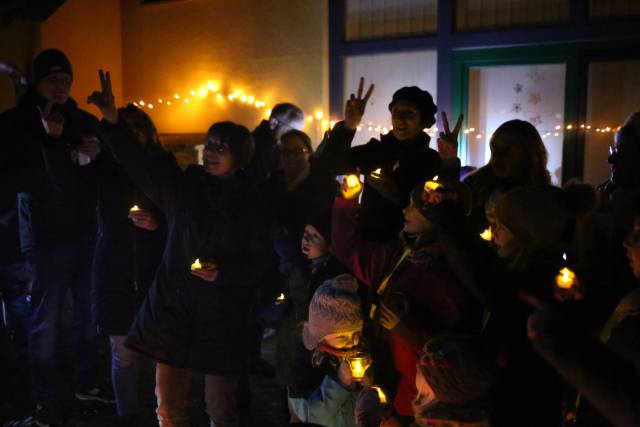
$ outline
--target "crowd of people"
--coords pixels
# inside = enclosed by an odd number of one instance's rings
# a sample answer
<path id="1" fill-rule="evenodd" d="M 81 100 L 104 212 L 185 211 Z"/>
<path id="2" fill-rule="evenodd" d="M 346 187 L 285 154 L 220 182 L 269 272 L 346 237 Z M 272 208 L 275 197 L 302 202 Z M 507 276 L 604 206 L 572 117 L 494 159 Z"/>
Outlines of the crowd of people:
<path id="1" fill-rule="evenodd" d="M 62 426 L 61 382 L 72 381 L 76 399 L 110 402 L 109 394 L 96 378 L 96 341 L 110 340 L 114 405 L 122 425 L 139 425 L 140 372 L 145 359 L 154 361 L 158 424 L 162 427 L 189 426 L 195 384 L 213 426 L 236 426 L 249 374 L 274 370 L 285 394 L 290 424 L 334 427 L 635 426 L 640 425 L 640 172 L 640 113 L 633 113 L 616 133 L 610 155 L 611 177 L 599 188 L 571 181 L 562 188 L 551 185 L 545 146 L 535 126 L 524 120 L 505 121 L 490 137 L 490 162 L 462 178 L 457 139 L 464 117 L 452 125 L 428 92 L 415 86 L 398 88 L 389 103 L 392 131 L 357 147 L 351 144 L 374 89 L 363 81 L 345 104 L 344 119 L 327 132 L 315 151 L 304 129 L 304 111 L 290 103 L 277 104 L 253 132 L 232 121 L 213 122 L 205 136 L 202 165 L 179 166 L 173 154 L 161 145 L 151 117 L 132 104 L 117 109 L 108 72 L 99 71 L 100 87 L 86 99 L 102 112 L 99 119 L 84 111 L 69 97 L 73 78 L 71 64 L 63 52 L 49 48 L 34 58 L 31 88 L 16 107 L 0 115 L 1 149 L 0 285 L 6 316 L 3 354 L 13 347 L 19 362 L 11 365 L 29 387 L 37 426 Z M 73 379 L 59 379 L 56 354 L 61 307 L 69 293 L 72 299 Z M 266 325 L 277 330 L 277 359 L 274 367 L 261 359 L 260 346 Z M 433 150 L 426 132 L 441 116 L 440 133 Z"/>

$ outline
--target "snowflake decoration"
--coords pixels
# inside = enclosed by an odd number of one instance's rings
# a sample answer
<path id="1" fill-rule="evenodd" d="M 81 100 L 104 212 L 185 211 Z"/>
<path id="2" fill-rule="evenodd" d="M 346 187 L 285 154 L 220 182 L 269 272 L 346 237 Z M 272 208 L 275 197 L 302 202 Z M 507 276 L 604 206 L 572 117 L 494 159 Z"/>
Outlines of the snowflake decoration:
<path id="1" fill-rule="evenodd" d="M 520 103 L 515 103 L 512 108 L 512 112 L 519 113 L 522 111 L 522 107 Z"/>
<path id="2" fill-rule="evenodd" d="M 537 115 L 529 118 L 529 122 L 533 124 L 534 126 L 538 126 L 542 124 L 542 122 L 543 122 L 540 114 Z"/>
<path id="3" fill-rule="evenodd" d="M 536 68 L 533 68 L 529 71 L 527 73 L 528 78 L 534 82 L 539 82 L 545 80 L 546 77 L 544 72 L 540 71 L 538 67 L 534 67 Z"/>
<path id="4" fill-rule="evenodd" d="M 514 91 L 517 93 L 521 93 L 523 90 L 523 85 L 520 83 L 516 83 L 514 87 Z"/>

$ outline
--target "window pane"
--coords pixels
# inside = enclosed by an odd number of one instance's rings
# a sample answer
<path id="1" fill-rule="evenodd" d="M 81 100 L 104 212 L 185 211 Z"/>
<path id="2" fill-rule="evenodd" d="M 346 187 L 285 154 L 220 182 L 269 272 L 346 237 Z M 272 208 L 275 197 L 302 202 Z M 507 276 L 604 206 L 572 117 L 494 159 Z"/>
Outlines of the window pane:
<path id="1" fill-rule="evenodd" d="M 589 5 L 589 16 L 593 19 L 602 19 L 618 17 L 635 16 L 640 15 L 640 1 L 636 0 L 590 0 Z"/>
<path id="2" fill-rule="evenodd" d="M 469 81 L 468 126 L 466 130 L 467 142 L 466 158 L 462 152 L 462 163 L 478 167 L 485 165 L 490 157 L 489 141 L 492 134 L 501 124 L 508 120 L 517 119 L 529 121 L 538 129 L 549 154 L 548 167 L 553 183 L 561 183 L 562 171 L 562 151 L 565 92 L 565 64 L 560 64 L 539 65 L 476 67 L 470 69 Z"/>
<path id="3" fill-rule="evenodd" d="M 591 127 L 585 134 L 585 151 L 583 177 L 584 181 L 596 185 L 603 183 L 609 175 L 609 166 L 607 162 L 609 146 L 613 144 L 613 133 L 618 126 L 622 125 L 629 114 L 635 111 L 640 111 L 640 83 L 637 78 L 640 74 L 640 61 L 617 61 L 613 62 L 596 62 L 589 64 L 588 76 L 587 110 L 587 122 Z"/>
<path id="4" fill-rule="evenodd" d="M 348 57 L 345 61 L 344 96 L 344 104 L 351 94 L 357 90 L 360 77 L 364 76 L 367 87 L 373 82 L 376 86 L 366 110 L 361 130 L 357 132 L 354 141 L 354 145 L 365 143 L 372 137 L 377 137 L 391 126 L 391 119 L 388 106 L 394 92 L 404 86 L 418 86 L 422 89 L 429 91 L 436 101 L 437 52 L 435 50 L 404 53 L 380 54 Z"/>
<path id="5" fill-rule="evenodd" d="M 494 28 L 506 28 L 549 23 L 566 22 L 569 16 L 569 0 L 456 0 L 456 30 L 461 31 Z"/>
<path id="6" fill-rule="evenodd" d="M 345 30 L 346 40 L 373 39 L 390 38 L 433 33 L 437 32 L 437 0 L 346 0 L 346 11 Z"/>

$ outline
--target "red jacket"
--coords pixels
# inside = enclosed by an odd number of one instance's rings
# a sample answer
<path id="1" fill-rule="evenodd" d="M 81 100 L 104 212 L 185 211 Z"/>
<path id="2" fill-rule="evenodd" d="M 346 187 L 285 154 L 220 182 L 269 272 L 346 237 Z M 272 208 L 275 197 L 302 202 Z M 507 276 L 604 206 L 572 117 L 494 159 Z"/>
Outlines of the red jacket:
<path id="1" fill-rule="evenodd" d="M 386 384 L 391 390 L 396 389 L 394 407 L 399 414 L 413 416 L 411 403 L 416 394 L 415 381 L 417 358 L 423 344 L 432 336 L 448 333 L 469 332 L 480 324 L 480 307 L 462 285 L 464 265 L 458 265 L 458 259 L 452 246 L 441 232 L 436 231 L 420 236 L 413 243 L 402 237 L 389 242 L 365 241 L 356 230 L 357 216 L 359 208 L 358 202 L 337 197 L 333 207 L 332 249 L 336 257 L 361 281 L 369 287 L 369 296 L 365 313 L 370 315 L 367 337 L 372 345 L 374 363 L 380 367 L 375 372 L 384 376 L 388 370 L 395 370 L 400 377 L 395 384 Z M 383 303 L 401 315 L 401 321 L 389 332 L 379 324 L 379 307 Z M 384 280 L 391 273 L 383 292 L 378 292 Z M 391 354 L 391 360 L 380 360 L 389 350 Z M 409 255 L 400 261 L 405 249 L 409 249 Z"/>

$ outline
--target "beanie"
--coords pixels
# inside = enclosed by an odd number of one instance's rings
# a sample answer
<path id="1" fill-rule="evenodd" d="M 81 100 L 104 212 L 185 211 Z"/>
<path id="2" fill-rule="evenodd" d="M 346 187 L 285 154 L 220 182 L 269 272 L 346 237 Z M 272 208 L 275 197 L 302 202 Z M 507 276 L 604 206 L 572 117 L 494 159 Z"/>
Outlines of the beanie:
<path id="1" fill-rule="evenodd" d="M 61 72 L 65 73 L 72 77 L 73 77 L 71 65 L 66 55 L 61 51 L 57 49 L 48 49 L 39 53 L 33 61 L 33 81 L 35 85 L 49 75 Z"/>
<path id="2" fill-rule="evenodd" d="M 433 99 L 430 93 L 421 89 L 418 86 L 402 87 L 394 93 L 392 100 L 388 107 L 389 111 L 391 111 L 394 104 L 399 101 L 405 101 L 416 107 L 420 114 L 421 121 L 426 128 L 430 128 L 436 121 L 434 117 L 437 111 L 437 107 L 434 103 Z"/>
<path id="3" fill-rule="evenodd" d="M 320 234 L 325 240 L 328 245 L 331 243 L 331 231 L 332 219 L 331 210 L 325 209 L 320 208 L 319 210 L 315 210 L 307 216 L 306 224 L 314 227 Z"/>
<path id="4" fill-rule="evenodd" d="M 315 292 L 309 305 L 309 315 L 308 322 L 304 322 L 302 334 L 303 342 L 307 349 L 312 350 L 328 335 L 335 333 L 361 331 L 363 324 L 363 315 L 360 298 L 357 292 L 358 284 L 355 278 L 348 274 L 343 274 L 324 282 Z"/>

